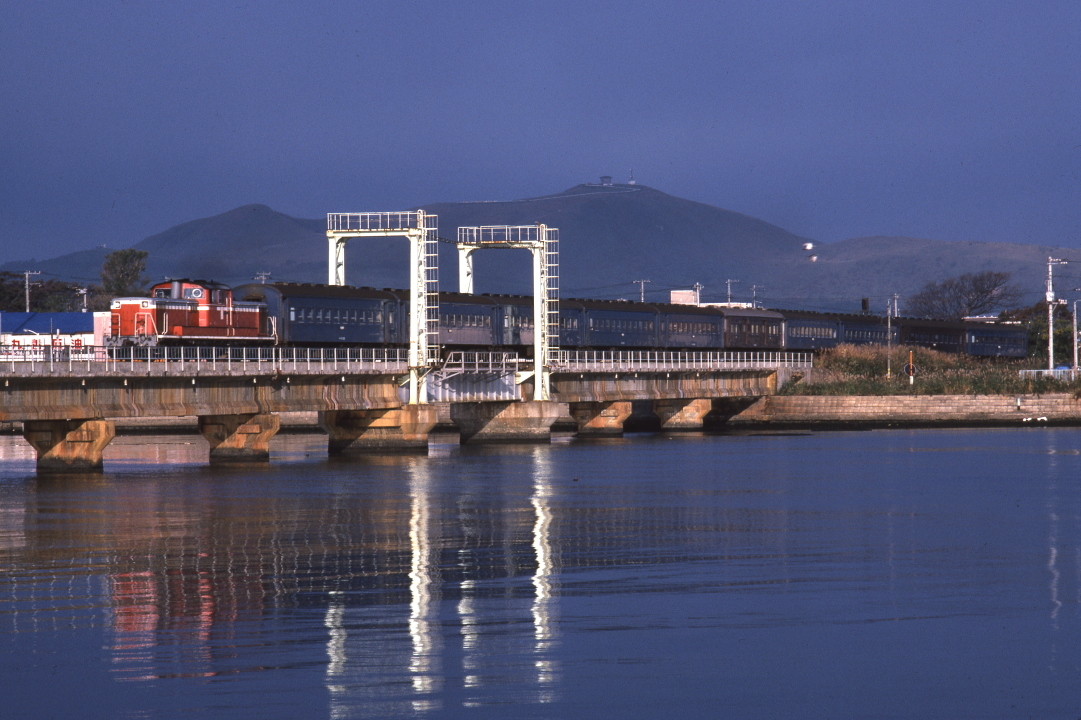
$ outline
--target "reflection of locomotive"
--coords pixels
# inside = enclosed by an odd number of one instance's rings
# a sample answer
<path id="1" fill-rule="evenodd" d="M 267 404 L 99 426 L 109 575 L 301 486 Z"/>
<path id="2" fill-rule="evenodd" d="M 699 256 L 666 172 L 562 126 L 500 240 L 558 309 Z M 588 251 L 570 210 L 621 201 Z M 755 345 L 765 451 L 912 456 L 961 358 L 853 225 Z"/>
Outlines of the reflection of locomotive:
<path id="1" fill-rule="evenodd" d="M 113 344 L 140 345 L 175 344 L 273 344 L 299 346 L 402 346 L 408 343 L 408 291 L 289 283 L 247 284 L 231 290 L 222 284 L 191 280 L 175 280 L 154 286 L 151 298 L 120 298 L 113 301 Z M 886 344 L 887 326 L 885 317 L 804 312 L 601 300 L 565 299 L 559 301 L 559 347 L 567 349 L 708 349 L 819 350 L 841 344 Z M 439 344 L 450 349 L 513 349 L 527 355 L 531 350 L 534 330 L 532 297 L 508 295 L 469 295 L 444 291 L 440 296 Z M 890 327 L 890 342 L 976 355 L 1022 357 L 1027 353 L 1027 330 L 1015 325 L 894 318 Z"/>

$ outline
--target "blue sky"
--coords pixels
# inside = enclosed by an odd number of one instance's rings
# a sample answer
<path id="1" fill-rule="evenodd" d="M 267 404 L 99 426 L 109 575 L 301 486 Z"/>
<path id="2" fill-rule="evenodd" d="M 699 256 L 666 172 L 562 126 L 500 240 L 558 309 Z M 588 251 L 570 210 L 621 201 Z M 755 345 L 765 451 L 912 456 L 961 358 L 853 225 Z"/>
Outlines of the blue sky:
<path id="1" fill-rule="evenodd" d="M 200 2 L 63 2 L 5 3 L 0 15 L 0 262 L 97 246 L 124 247 L 176 224 L 258 201 L 293 216 L 317 218 L 331 211 L 393 210 L 428 202 L 509 199 L 553 193 L 608 173 L 623 182 L 632 167 L 637 181 L 673 194 L 751 215 L 824 242 L 875 234 L 1081 246 L 1081 4 L 1074 2 L 635 2 Z"/>

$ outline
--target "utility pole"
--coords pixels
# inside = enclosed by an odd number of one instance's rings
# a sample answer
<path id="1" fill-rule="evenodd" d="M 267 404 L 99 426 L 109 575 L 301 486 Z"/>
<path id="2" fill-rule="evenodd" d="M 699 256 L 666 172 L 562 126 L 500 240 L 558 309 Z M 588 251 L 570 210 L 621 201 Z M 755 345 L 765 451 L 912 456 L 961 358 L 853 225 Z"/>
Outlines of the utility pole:
<path id="1" fill-rule="evenodd" d="M 1054 308 L 1056 304 L 1053 288 L 1053 266 L 1068 264 L 1065 260 L 1048 257 L 1048 265 L 1047 288 L 1045 296 L 1048 310 L 1048 370 L 1054 370 L 1054 349 L 1053 330 Z"/>
<path id="2" fill-rule="evenodd" d="M 263 284 L 265 284 L 267 280 L 272 274 L 270 271 L 260 271 L 255 274 L 253 279 L 257 279 Z"/>
<path id="3" fill-rule="evenodd" d="M 1073 377 L 1070 379 L 1076 379 L 1076 375 L 1079 369 L 1078 364 L 1078 324 L 1077 305 L 1081 300 L 1073 300 L 1072 327 L 1073 361 Z M 1074 288 L 1072 292 L 1081 292 L 1081 288 Z"/>
<path id="4" fill-rule="evenodd" d="M 31 283 L 30 278 L 31 275 L 40 275 L 41 271 L 31 271 L 27 270 L 24 271 L 25 283 L 25 302 L 26 312 L 30 313 L 30 289 L 31 285 L 37 285 L 40 283 Z"/>
<path id="5" fill-rule="evenodd" d="M 892 313 L 893 317 L 899 317 L 898 308 L 898 301 L 899 295 L 895 292 L 892 297 L 893 302 L 892 303 Z"/>
<path id="6" fill-rule="evenodd" d="M 88 309 L 87 302 L 88 288 L 83 287 L 77 289 L 77 294 L 82 297 L 82 312 L 86 313 Z"/>
<path id="7" fill-rule="evenodd" d="M 726 279 L 727 291 L 727 304 L 731 305 L 732 299 L 732 295 L 731 288 L 731 284 L 740 282 L 740 280 Z"/>
<path id="8" fill-rule="evenodd" d="M 644 303 L 645 301 L 644 292 L 645 294 L 644 288 L 645 284 L 651 282 L 651 280 L 645 279 L 641 279 L 632 281 L 632 283 L 639 284 L 640 288 L 640 302 Z"/>
<path id="9" fill-rule="evenodd" d="M 696 282 L 692 287 L 695 292 L 695 302 L 696 306 L 700 305 L 700 292 L 705 286 L 700 283 Z"/>
<path id="10" fill-rule="evenodd" d="M 891 379 L 892 375 L 891 368 L 891 358 L 892 324 L 891 304 L 888 299 L 887 304 L 887 380 Z"/>
<path id="11" fill-rule="evenodd" d="M 757 307 L 757 302 L 756 298 L 758 294 L 756 293 L 757 289 L 761 288 L 764 286 L 752 285 L 752 307 Z"/>

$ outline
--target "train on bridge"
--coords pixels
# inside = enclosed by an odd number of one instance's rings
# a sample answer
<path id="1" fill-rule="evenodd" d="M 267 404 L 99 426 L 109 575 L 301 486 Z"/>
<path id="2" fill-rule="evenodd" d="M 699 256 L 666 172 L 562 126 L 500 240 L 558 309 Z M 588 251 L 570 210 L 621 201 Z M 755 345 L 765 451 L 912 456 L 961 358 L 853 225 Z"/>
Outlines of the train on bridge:
<path id="1" fill-rule="evenodd" d="M 1028 334 L 1025 326 L 998 322 L 966 322 L 860 315 L 570 298 L 558 302 L 558 347 L 573 350 L 822 350 L 841 344 L 901 344 L 984 357 L 1025 357 L 1028 351 Z M 143 346 L 200 344 L 244 344 L 298 346 L 405 346 L 408 342 L 409 291 L 403 290 L 296 283 L 247 284 L 232 288 L 219 283 L 196 280 L 173 280 L 153 286 L 150 297 L 116 298 L 111 303 L 111 346 Z M 526 357 L 532 350 L 534 327 L 533 302 L 530 296 L 439 292 L 439 344 L 449 350 L 514 350 Z"/>

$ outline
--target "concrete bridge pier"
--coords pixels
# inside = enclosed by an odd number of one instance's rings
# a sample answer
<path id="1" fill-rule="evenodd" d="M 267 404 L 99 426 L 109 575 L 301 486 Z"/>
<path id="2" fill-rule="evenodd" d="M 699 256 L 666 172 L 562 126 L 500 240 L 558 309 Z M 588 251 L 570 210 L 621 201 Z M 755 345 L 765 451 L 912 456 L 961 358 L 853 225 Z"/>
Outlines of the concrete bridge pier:
<path id="1" fill-rule="evenodd" d="M 578 402 L 570 403 L 570 413 L 578 425 L 578 435 L 582 436 L 603 437 L 617 437 L 623 435 L 623 422 L 632 415 L 633 409 L 631 401 L 618 401 Z"/>
<path id="2" fill-rule="evenodd" d="M 548 401 L 507 401 L 509 402 L 453 403 L 450 407 L 450 418 L 459 429 L 462 443 L 520 442 L 551 442 L 551 425 L 568 412 L 566 404 Z"/>
<path id="3" fill-rule="evenodd" d="M 319 426 L 329 435 L 328 452 L 332 456 L 381 452 L 427 452 L 428 434 L 437 422 L 437 408 L 432 405 L 406 405 L 399 408 L 356 410 L 323 411 L 319 413 Z"/>
<path id="4" fill-rule="evenodd" d="M 662 431 L 702 430 L 704 424 L 704 419 L 713 409 L 713 401 L 709 399 L 662 399 L 653 402 L 653 410 L 660 420 Z"/>
<path id="5" fill-rule="evenodd" d="M 210 444 L 210 462 L 222 462 L 265 461 L 269 459 L 269 441 L 280 429 L 280 417 L 275 414 L 228 414 L 226 415 L 204 415 L 198 417 L 198 429 Z"/>
<path id="6" fill-rule="evenodd" d="M 115 424 L 111 421 L 100 419 L 84 420 L 28 420 L 23 423 L 24 438 L 33 446 L 37 453 L 37 469 L 39 473 L 99 471 L 103 469 L 103 450 L 115 436 Z"/>

